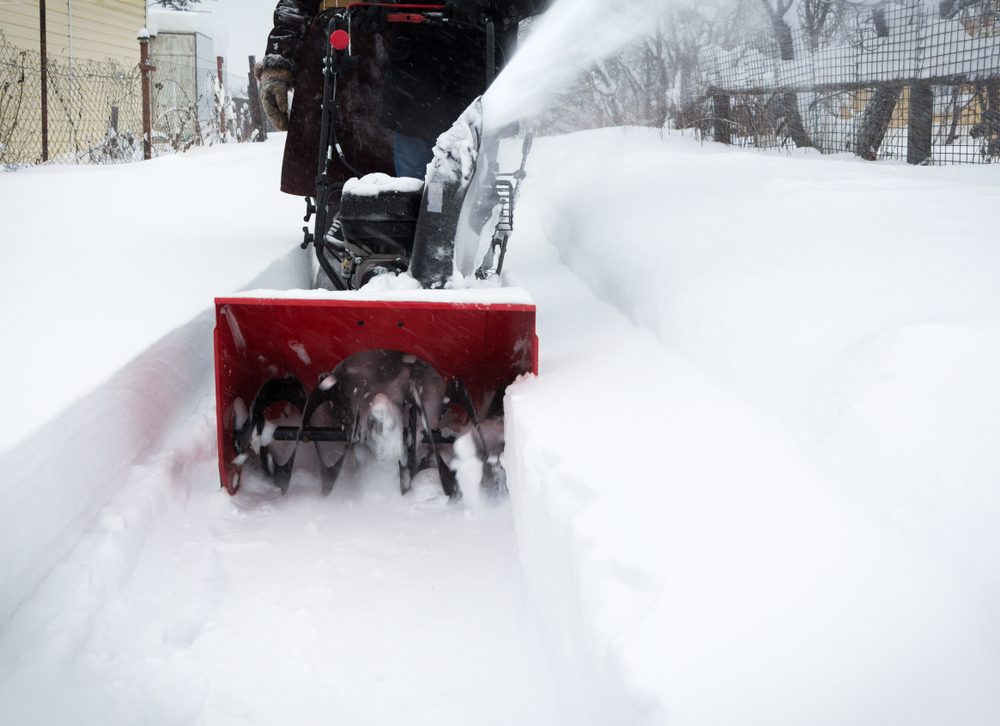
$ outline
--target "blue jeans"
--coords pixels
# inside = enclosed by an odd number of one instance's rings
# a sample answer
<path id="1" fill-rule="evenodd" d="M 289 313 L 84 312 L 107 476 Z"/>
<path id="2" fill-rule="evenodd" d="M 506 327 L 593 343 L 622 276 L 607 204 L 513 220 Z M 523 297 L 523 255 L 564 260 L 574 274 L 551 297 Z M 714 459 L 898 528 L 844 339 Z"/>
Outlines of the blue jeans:
<path id="1" fill-rule="evenodd" d="M 420 139 L 397 132 L 394 137 L 393 160 L 397 177 L 409 177 L 423 180 L 426 175 L 426 168 L 433 158 L 434 142 Z"/>

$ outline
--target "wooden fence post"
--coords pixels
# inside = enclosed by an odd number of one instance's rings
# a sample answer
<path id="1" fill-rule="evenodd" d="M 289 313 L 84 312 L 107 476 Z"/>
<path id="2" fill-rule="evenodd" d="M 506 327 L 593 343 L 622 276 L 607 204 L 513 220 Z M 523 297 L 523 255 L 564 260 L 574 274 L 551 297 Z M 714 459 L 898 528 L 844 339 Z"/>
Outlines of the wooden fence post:
<path id="1" fill-rule="evenodd" d="M 156 68 L 149 63 L 149 51 L 150 35 L 145 27 L 139 31 L 138 38 L 140 45 L 140 66 L 143 126 L 143 160 L 150 160 L 152 156 L 152 132 L 151 109 L 151 87 L 149 75 Z"/>
<path id="2" fill-rule="evenodd" d="M 217 75 L 219 91 L 221 95 L 218 100 L 219 104 L 219 128 L 220 136 L 224 139 L 226 135 L 225 100 L 224 71 L 224 60 L 222 56 L 217 56 Z"/>
<path id="3" fill-rule="evenodd" d="M 49 157 L 48 99 L 48 68 L 47 45 L 47 13 L 45 0 L 39 0 L 39 12 L 40 62 L 41 102 L 42 161 L 48 161 Z"/>
<path id="4" fill-rule="evenodd" d="M 889 128 L 902 88 L 899 83 L 885 83 L 876 87 L 872 96 L 865 106 L 860 127 L 855 142 L 855 153 L 862 158 L 871 161 L 877 160 L 880 147 Z"/>
<path id="5" fill-rule="evenodd" d="M 731 110 L 730 98 L 728 94 L 716 89 L 711 89 L 713 104 L 713 140 L 718 143 L 730 144 L 732 127 Z"/>

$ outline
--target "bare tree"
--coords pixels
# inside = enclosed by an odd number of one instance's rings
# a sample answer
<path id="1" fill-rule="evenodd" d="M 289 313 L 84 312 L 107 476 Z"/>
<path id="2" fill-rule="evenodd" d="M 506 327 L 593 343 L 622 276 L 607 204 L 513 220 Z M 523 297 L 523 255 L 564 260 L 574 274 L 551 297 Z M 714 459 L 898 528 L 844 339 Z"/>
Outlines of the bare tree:
<path id="1" fill-rule="evenodd" d="M 761 6 L 770 22 L 775 39 L 778 45 L 781 60 L 789 61 L 795 58 L 793 37 L 791 29 L 784 17 L 794 4 L 795 0 L 759 0 Z"/>
<path id="2" fill-rule="evenodd" d="M 902 84 L 890 83 L 877 86 L 863 112 L 861 125 L 856 140 L 855 153 L 862 158 L 871 161 L 877 160 L 879 150 L 889 127 L 902 90 Z M 890 30 L 883 7 L 877 6 L 871 9 L 871 18 L 878 38 L 889 37 Z"/>
<path id="3" fill-rule="evenodd" d="M 666 64 L 674 80 L 676 105 L 674 112 L 678 125 L 683 128 L 691 126 L 704 115 L 696 109 L 696 74 L 698 69 L 700 52 L 709 39 L 712 29 L 711 21 L 693 8 L 678 8 L 671 15 L 667 23 L 668 30 L 663 40 L 663 48 Z"/>
<path id="4" fill-rule="evenodd" d="M 641 51 L 642 84 L 645 89 L 644 97 L 646 106 L 645 113 L 651 127 L 662 128 L 666 124 L 668 113 L 669 78 L 667 67 L 667 59 L 668 55 L 666 37 L 663 25 L 659 24 L 652 35 L 645 39 Z"/>
<path id="5" fill-rule="evenodd" d="M 791 28 L 784 18 L 796 0 L 772 0 L 760 0 L 760 4 L 769 19 L 775 39 L 778 45 L 781 61 L 790 61 L 795 59 L 794 39 Z M 786 91 L 782 93 L 784 122 L 789 136 L 797 147 L 810 147 L 814 145 L 805 129 L 799 109 L 797 93 L 791 91 Z"/>
<path id="6" fill-rule="evenodd" d="M 809 49 L 814 52 L 820 48 L 824 41 L 839 30 L 842 24 L 844 5 L 843 0 L 799 0 L 797 8 L 800 26 L 805 34 L 809 44 Z"/>

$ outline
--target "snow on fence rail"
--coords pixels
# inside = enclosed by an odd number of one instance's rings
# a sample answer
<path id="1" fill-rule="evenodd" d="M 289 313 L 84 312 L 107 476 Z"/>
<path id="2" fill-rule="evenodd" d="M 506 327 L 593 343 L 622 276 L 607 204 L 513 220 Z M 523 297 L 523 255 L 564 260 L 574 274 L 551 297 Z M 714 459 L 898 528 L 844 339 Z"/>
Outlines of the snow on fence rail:
<path id="1" fill-rule="evenodd" d="M 845 5 L 816 24 L 793 30 L 781 16 L 771 17 L 772 31 L 749 35 L 733 48 L 708 47 L 699 54 L 697 72 L 703 92 L 681 114 L 682 125 L 699 127 L 718 142 L 749 146 L 771 146 L 792 143 L 826 152 L 851 152 L 867 159 L 905 159 L 911 163 L 985 163 L 1000 161 L 1000 2 L 992 0 L 964 3 L 943 3 L 940 9 L 930 9 L 920 0 L 865 6 Z"/>
<path id="2" fill-rule="evenodd" d="M 133 65 L 117 58 L 98 61 L 43 57 L 40 53 L 16 47 L 0 32 L 0 169 L 9 170 L 44 162 L 105 164 L 127 162 L 215 143 L 263 138 L 262 119 L 254 102 L 257 89 L 251 89 L 250 76 L 228 73 L 220 66 L 202 67 L 193 59 L 151 58 L 148 68 L 148 93 L 143 94 L 143 64 Z M 144 106 L 149 113 L 150 129 L 144 130 Z M 148 137 L 151 143 L 147 154 L 142 141 Z"/>

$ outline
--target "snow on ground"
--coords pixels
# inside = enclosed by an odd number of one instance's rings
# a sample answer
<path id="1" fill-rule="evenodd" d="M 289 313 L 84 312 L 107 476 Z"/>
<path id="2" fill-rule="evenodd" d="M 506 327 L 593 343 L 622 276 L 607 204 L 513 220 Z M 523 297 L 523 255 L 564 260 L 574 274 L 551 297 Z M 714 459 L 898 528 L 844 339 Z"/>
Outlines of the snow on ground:
<path id="1" fill-rule="evenodd" d="M 319 496 L 319 482 L 301 470 L 288 498 L 262 482 L 232 499 L 220 491 L 215 450 L 211 299 L 243 287 L 283 289 L 310 284 L 310 256 L 295 248 L 297 209 L 274 190 L 281 144 L 214 149 L 187 158 L 184 178 L 164 173 L 180 185 L 216 172 L 215 182 L 239 189 L 260 184 L 270 201 L 227 223 L 225 250 L 206 251 L 206 246 L 174 244 L 172 231 L 159 231 L 156 244 L 126 255 L 129 229 L 116 225 L 89 232 L 91 245 L 112 241 L 82 278 L 61 270 L 60 298 L 78 300 L 71 313 L 78 321 L 101 319 L 119 336 L 104 356 L 105 336 L 82 337 L 76 358 L 88 361 L 99 384 L 74 402 L 81 380 L 61 390 L 66 405 L 53 419 L 0 453 L 0 530 L 6 553 L 0 561 L 0 710 L 14 723 L 150 724 L 303 723 L 562 723 L 562 699 L 535 641 L 521 587 L 509 504 L 474 512 L 445 505 L 435 481 L 426 481 L 408 501 L 399 499 L 397 472 L 377 472 L 352 486 L 348 477 L 328 500 Z M 119 205 L 140 203 L 149 164 L 92 170 L 96 177 L 111 176 Z M 208 245 L 217 199 L 206 195 L 175 204 L 192 229 L 188 235 Z M 65 364 L 62 337 L 44 335 L 53 319 L 39 315 L 26 329 L 32 353 Z M 146 274 L 166 247 L 177 253 L 169 271 L 184 274 L 171 291 L 167 278 L 147 285 L 152 294 L 136 297 L 136 268 Z M 43 379 L 46 372 L 5 356 L 3 373 Z M 55 187 L 69 187 L 81 169 L 43 169 Z M 39 261 L 21 253 L 17 273 L 30 279 Z M 271 215 L 285 223 L 264 241 Z M 105 311 L 105 302 L 124 298 L 132 305 Z M 132 317 L 147 321 L 142 331 L 126 324 Z M 38 211 L 38 202 L 18 212 L 26 218 Z M 258 246 L 241 256 L 246 239 Z M 12 229 L 28 227 L 19 216 Z"/>
<path id="2" fill-rule="evenodd" d="M 796 724 L 995 724 L 1000 717 L 1000 556 L 995 525 L 1000 513 L 999 251 L 989 215 L 1000 201 L 994 168 L 915 168 L 817 156 L 784 156 L 703 146 L 678 135 L 607 130 L 536 142 L 507 262 L 509 281 L 528 288 L 538 304 L 541 376 L 517 383 L 507 401 L 509 505 L 474 511 L 442 506 L 430 493 L 402 501 L 385 472 L 321 498 L 314 478 L 301 471 L 284 499 L 261 483 L 231 499 L 217 489 L 211 404 L 210 297 L 248 286 L 278 288 L 308 281 L 307 256 L 294 248 L 300 207 L 273 191 L 280 143 L 258 144 L 114 169 L 48 169 L 0 177 L 4 232 L 18 250 L 4 274 L 2 335 L 34 356 L 4 357 L 3 374 L 44 392 L 43 414 L 5 434 L 0 461 L 0 708 L 21 723 L 154 723 L 316 722 Z M 205 184 L 243 211 L 217 222 L 215 196 L 182 194 L 148 226 L 161 245 L 128 245 L 141 215 L 121 211 L 146 203 L 158 168 L 173 185 Z M 32 220 L 47 213 L 44 200 L 19 187 L 73 189 L 90 200 L 75 210 L 80 233 L 37 246 Z M 67 376 L 64 330 L 82 374 Z M 61 305 L 38 285 L 42 261 Z M 34 395 L 12 391 L 15 412 Z M 97 185 L 114 189 L 114 209 L 109 208 Z M 82 259 L 86 280 L 64 266 Z"/>
<path id="3" fill-rule="evenodd" d="M 6 505 L 0 509 L 0 527 L 12 545 L 0 560 L 0 621 L 5 620 L 50 568 L 89 527 L 101 505 L 123 484 L 133 463 L 156 452 L 177 421 L 188 415 L 212 375 L 211 316 L 206 311 L 216 294 L 252 285 L 282 287 L 307 284 L 310 266 L 301 254 L 286 255 L 296 244 L 287 220 L 300 211 L 293 198 L 275 193 L 281 143 L 216 147 L 136 165 L 100 167 L 43 167 L 0 176 L 3 235 L 7 256 L 0 272 L 0 333 L 5 341 L 1 372 L 7 384 L 0 396 L 5 413 L 0 444 L 0 493 Z"/>
<path id="4" fill-rule="evenodd" d="M 326 500 L 315 486 L 297 486 L 287 498 L 260 480 L 233 499 L 219 491 L 211 387 L 202 385 L 203 403 L 162 453 L 135 467 L 126 485 L 99 514 L 92 529 L 48 577 L 39 592 L 10 621 L 0 645 L 0 700 L 8 723 L 143 724 L 458 724 L 563 723 L 542 650 L 529 638 L 509 505 L 472 513 L 448 505 L 435 478 L 418 480 L 410 500 L 399 498 L 397 471 L 374 471 L 355 481 L 347 476 L 336 493 Z"/>
<path id="5" fill-rule="evenodd" d="M 296 242 L 294 222 L 305 211 L 303 201 L 275 192 L 283 145 L 277 144 L 227 145 L 159 158 L 137 166 L 77 167 L 46 166 L 0 175 L 0 202 L 5 259 L 0 271 L 0 317 L 5 343 L 4 374 L 19 385 L 6 386 L 0 395 L 0 407 L 6 414 L 0 449 L 13 444 L 56 415 L 63 406 L 85 394 L 172 329 L 204 310 L 217 292 L 241 288 Z"/>
<path id="6" fill-rule="evenodd" d="M 1000 419 L 1000 248 L 987 212 L 1000 204 L 1000 176 L 994 168 L 915 168 L 838 159 L 737 152 L 655 132 L 602 131 L 551 141 L 537 150 L 519 214 L 519 235 L 510 255 L 511 279 L 533 291 L 540 309 L 541 376 L 512 390 L 507 407 L 508 450 L 522 559 L 556 651 L 567 661 L 595 664 L 583 683 L 615 686 L 601 697 L 612 709 L 605 721 L 696 724 L 995 723 L 1000 716 Z"/>

